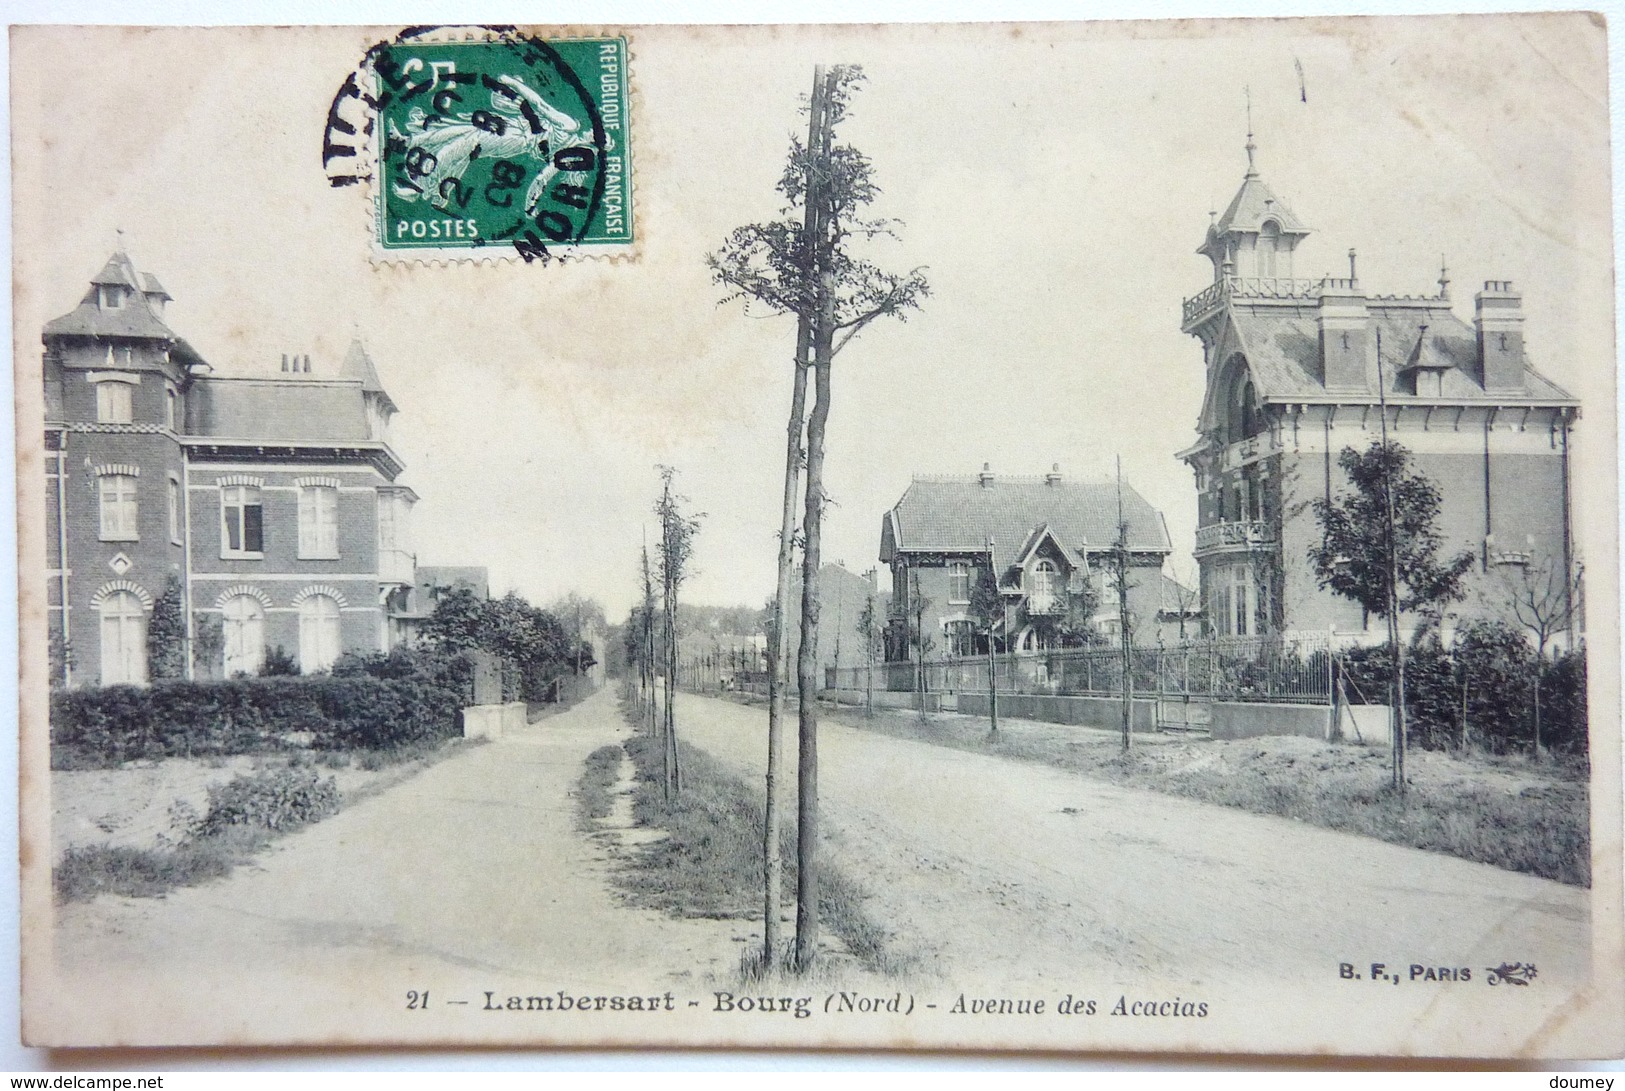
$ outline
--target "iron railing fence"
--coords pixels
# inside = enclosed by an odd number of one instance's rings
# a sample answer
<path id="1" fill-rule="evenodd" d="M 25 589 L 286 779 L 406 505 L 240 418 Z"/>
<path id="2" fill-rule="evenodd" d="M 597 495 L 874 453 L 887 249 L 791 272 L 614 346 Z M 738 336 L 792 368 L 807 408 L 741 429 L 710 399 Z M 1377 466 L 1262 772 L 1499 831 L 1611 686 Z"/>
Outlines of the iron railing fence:
<path id="1" fill-rule="evenodd" d="M 1134 692 L 1145 696 L 1200 698 L 1210 700 L 1330 704 L 1334 652 L 1328 634 L 1302 634 L 1291 636 L 1232 637 L 1130 648 L 1126 661 Z M 1126 657 L 1118 646 L 995 655 L 991 660 L 999 693 L 1026 695 L 1117 696 L 1122 692 Z M 878 664 L 825 669 L 825 686 L 830 689 L 904 692 L 979 693 L 988 691 L 989 656 Z"/>

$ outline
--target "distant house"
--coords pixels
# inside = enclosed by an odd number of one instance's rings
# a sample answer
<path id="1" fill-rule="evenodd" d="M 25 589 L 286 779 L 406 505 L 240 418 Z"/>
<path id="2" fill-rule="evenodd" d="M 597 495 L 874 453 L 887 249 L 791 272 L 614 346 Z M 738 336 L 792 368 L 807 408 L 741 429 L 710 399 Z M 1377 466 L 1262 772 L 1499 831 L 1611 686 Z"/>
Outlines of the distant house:
<path id="1" fill-rule="evenodd" d="M 415 570 L 416 577 L 413 585 L 400 591 L 401 599 L 392 615 L 398 628 L 396 643 L 413 643 L 420 637 L 422 622 L 432 615 L 442 596 L 454 591 L 467 590 L 480 600 L 489 599 L 489 581 L 487 568 L 479 566 L 418 565 Z"/>
<path id="2" fill-rule="evenodd" d="M 886 602 L 878 587 L 878 575 L 874 568 L 863 574 L 854 573 L 839 563 L 828 563 L 820 567 L 817 657 L 820 669 L 861 667 L 867 664 L 861 622 L 866 604 L 873 599 L 876 625 L 883 628 L 886 622 Z M 799 645 L 801 585 L 798 571 L 787 611 L 791 634 L 792 656 Z"/>
<path id="3" fill-rule="evenodd" d="M 1131 629 L 1137 639 L 1152 639 L 1165 597 L 1161 569 L 1172 549 L 1163 516 L 1130 486 L 1108 481 L 1068 481 L 1057 469 L 1042 477 L 998 477 L 985 467 L 980 475 L 964 477 L 917 476 L 882 521 L 880 560 L 891 569 L 892 591 L 884 645 L 888 662 L 911 658 L 915 627 L 927 634 L 931 656 L 964 656 L 986 651 L 985 619 L 973 615 L 973 592 L 990 571 L 996 581 L 999 609 L 992 632 L 997 650 L 1030 651 L 1085 642 L 1116 624 L 1115 583 L 1105 555 L 1117 544 L 1120 502 L 1130 569 L 1128 594 Z M 1092 598 L 1097 606 L 1087 617 L 1084 605 Z"/>
<path id="4" fill-rule="evenodd" d="M 167 290 L 118 251 L 91 280 L 77 307 L 43 327 L 45 526 L 53 685 L 145 684 L 149 678 L 148 629 L 155 608 L 175 586 L 185 629 L 178 670 L 189 678 L 259 673 L 269 650 L 284 649 L 305 672 L 326 670 L 342 652 L 387 650 L 394 635 L 390 607 L 414 581 L 406 524 L 417 495 L 397 480 L 404 467 L 387 440 L 393 405 L 366 350 L 356 341 L 339 364 L 284 353 L 279 370 L 218 372 L 165 321 Z"/>

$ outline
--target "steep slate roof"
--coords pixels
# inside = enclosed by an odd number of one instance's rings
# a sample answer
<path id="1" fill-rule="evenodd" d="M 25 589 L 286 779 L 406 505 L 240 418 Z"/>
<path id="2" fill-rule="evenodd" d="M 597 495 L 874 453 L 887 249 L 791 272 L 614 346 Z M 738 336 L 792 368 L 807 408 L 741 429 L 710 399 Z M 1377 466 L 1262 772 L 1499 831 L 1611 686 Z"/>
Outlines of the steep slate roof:
<path id="1" fill-rule="evenodd" d="M 369 441 L 361 387 L 355 382 L 343 381 L 202 377 L 194 384 L 188 397 L 188 424 L 194 435 L 239 440 L 348 443 Z"/>
<path id="2" fill-rule="evenodd" d="M 1012 556 L 1046 523 L 1062 543 L 1073 550 L 1110 548 L 1117 535 L 1117 485 L 1109 481 L 1047 483 L 1045 479 L 998 477 L 988 487 L 975 477 L 916 477 L 886 518 L 880 560 L 889 562 L 888 545 L 902 552 L 985 553 L 988 535 L 994 537 L 996 553 L 1003 559 Z M 1124 516 L 1128 526 L 1128 547 L 1135 552 L 1171 552 L 1171 545 L 1161 514 L 1125 483 L 1122 490 Z"/>
<path id="3" fill-rule="evenodd" d="M 166 299 L 170 298 L 154 278 L 147 277 L 144 283 L 126 254 L 120 252 L 113 255 L 101 271 L 92 279 L 89 291 L 74 310 L 47 323 L 42 330 L 43 337 L 71 336 L 132 337 L 177 340 L 176 335 L 159 317 L 148 297 L 148 292 Z M 98 301 L 98 288 L 103 285 L 122 286 L 130 290 L 121 308 L 111 310 L 100 308 Z"/>
<path id="4" fill-rule="evenodd" d="M 1255 388 L 1262 399 L 1286 401 L 1301 397 L 1322 397 L 1328 392 L 1319 377 L 1321 370 L 1318 317 L 1312 308 L 1248 307 L 1243 300 L 1232 303 L 1230 317 L 1242 342 Z M 1449 366 L 1443 377 L 1442 398 L 1505 400 L 1505 394 L 1487 394 L 1474 374 L 1478 358 L 1476 332 L 1442 303 L 1437 307 L 1409 307 L 1384 310 L 1379 300 L 1368 303 L 1372 329 L 1382 333 L 1384 373 L 1390 393 L 1397 393 L 1397 377 L 1414 355 L 1421 324 L 1427 324 L 1427 366 Z M 1571 395 L 1529 367 L 1526 371 L 1527 398 L 1569 400 Z"/>
<path id="5" fill-rule="evenodd" d="M 341 367 L 340 378 L 360 380 L 364 392 L 377 394 L 391 411 L 399 411 L 383 387 L 373 362 L 358 337 L 352 340 Z"/>
<path id="6" fill-rule="evenodd" d="M 1224 213 L 1213 226 L 1213 231 L 1221 235 L 1232 230 L 1257 233 L 1266 218 L 1278 221 L 1283 234 L 1307 234 L 1309 230 L 1256 174 L 1249 173 Z"/>
<path id="7" fill-rule="evenodd" d="M 453 590 L 467 589 L 480 599 L 489 599 L 488 568 L 481 566 L 458 566 L 420 565 L 415 569 L 416 589 L 427 598 L 432 598 L 436 587 L 445 587 Z"/>

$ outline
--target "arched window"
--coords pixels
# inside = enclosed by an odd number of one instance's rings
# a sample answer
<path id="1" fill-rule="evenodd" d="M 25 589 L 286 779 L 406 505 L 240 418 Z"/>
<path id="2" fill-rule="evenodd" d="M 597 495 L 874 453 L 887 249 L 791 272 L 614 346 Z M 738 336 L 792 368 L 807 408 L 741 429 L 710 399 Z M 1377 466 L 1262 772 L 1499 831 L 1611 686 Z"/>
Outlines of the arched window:
<path id="1" fill-rule="evenodd" d="M 1275 221 L 1266 221 L 1261 228 L 1257 244 L 1258 273 L 1260 277 L 1273 278 L 1278 276 L 1277 254 L 1280 242 L 1280 227 Z"/>
<path id="2" fill-rule="evenodd" d="M 1228 442 L 1238 442 L 1258 434 L 1264 430 L 1263 419 L 1256 406 L 1256 393 L 1245 361 L 1239 356 L 1233 358 L 1230 365 L 1229 394 L 1226 402 Z"/>
<path id="3" fill-rule="evenodd" d="M 300 642 L 300 664 L 302 672 L 308 674 L 328 670 L 338 657 L 340 650 L 340 612 L 338 602 L 327 594 L 311 594 L 299 604 Z"/>
<path id="4" fill-rule="evenodd" d="M 1053 605 L 1056 600 L 1058 571 L 1054 563 L 1047 559 L 1041 559 L 1034 566 L 1032 573 L 1032 584 L 1029 596 L 1031 604 L 1038 609 L 1047 609 Z"/>
<path id="5" fill-rule="evenodd" d="M 264 657 L 264 627 L 265 613 L 263 605 L 253 595 L 239 594 L 228 598 L 223 606 L 224 674 L 228 679 L 239 674 L 257 675 L 262 668 Z"/>
<path id="6" fill-rule="evenodd" d="M 146 611 L 137 595 L 127 590 L 119 590 L 106 595 L 99 605 L 101 633 L 101 681 L 103 685 L 122 684 L 143 684 L 146 680 Z"/>

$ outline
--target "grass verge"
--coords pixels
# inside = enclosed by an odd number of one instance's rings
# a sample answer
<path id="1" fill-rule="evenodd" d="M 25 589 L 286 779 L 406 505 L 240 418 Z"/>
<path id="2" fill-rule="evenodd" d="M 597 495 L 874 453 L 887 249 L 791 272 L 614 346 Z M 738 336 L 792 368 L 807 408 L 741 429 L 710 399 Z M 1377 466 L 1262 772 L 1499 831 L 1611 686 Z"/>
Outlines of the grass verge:
<path id="1" fill-rule="evenodd" d="M 683 790 L 670 804 L 664 798 L 660 743 L 653 737 L 637 733 L 623 744 L 634 766 L 633 820 L 636 825 L 664 829 L 666 837 L 632 849 L 622 857 L 617 880 L 633 904 L 680 917 L 753 920 L 761 915 L 764 877 L 762 854 L 764 815 L 753 791 L 698 748 L 684 747 L 682 758 Z M 887 948 L 887 932 L 863 911 L 863 890 L 826 862 L 821 872 L 820 917 L 825 927 L 867 971 L 888 975 L 907 973 L 911 967 Z M 795 905 L 796 863 L 794 818 L 789 815 L 780 841 L 784 863 L 782 897 L 786 908 Z M 591 757 L 582 779 L 583 798 L 594 772 Z"/>
<path id="2" fill-rule="evenodd" d="M 336 813 L 340 808 L 377 794 L 456 751 L 462 740 L 441 740 L 435 746 L 415 743 L 392 749 L 298 755 L 283 764 L 240 776 L 209 790 L 209 804 L 202 816 L 185 807 L 186 833 L 179 841 L 150 848 L 104 844 L 70 846 L 52 869 L 53 894 L 58 904 L 89 900 L 101 894 L 154 898 L 179 887 L 190 886 L 228 876 L 237 865 L 245 863 L 279 837 Z M 317 769 L 340 768 L 353 762 L 364 770 L 382 772 L 358 791 L 340 798 L 331 778 L 323 779 Z"/>
<path id="3" fill-rule="evenodd" d="M 1135 747 L 1125 756 L 1115 731 L 1001 718 L 998 736 L 990 737 L 986 719 L 943 713 L 922 724 L 916 712 L 877 709 L 867 718 L 861 709 L 822 707 L 821 716 L 850 727 L 975 752 L 1037 762 L 1118 784 L 1289 819 L 1463 858 L 1582 887 L 1590 884 L 1589 796 L 1587 779 L 1573 768 L 1526 760 L 1414 750 L 1406 756 L 1410 790 L 1403 799 L 1391 789 L 1387 750 L 1290 736 L 1227 740 L 1159 734 L 1137 736 Z"/>
<path id="4" fill-rule="evenodd" d="M 612 790 L 619 779 L 620 766 L 625 756 L 623 747 L 615 745 L 606 745 L 595 750 L 587 757 L 583 773 L 579 779 L 577 789 L 576 815 L 578 828 L 590 830 L 595 821 L 609 816 L 612 810 Z"/>

